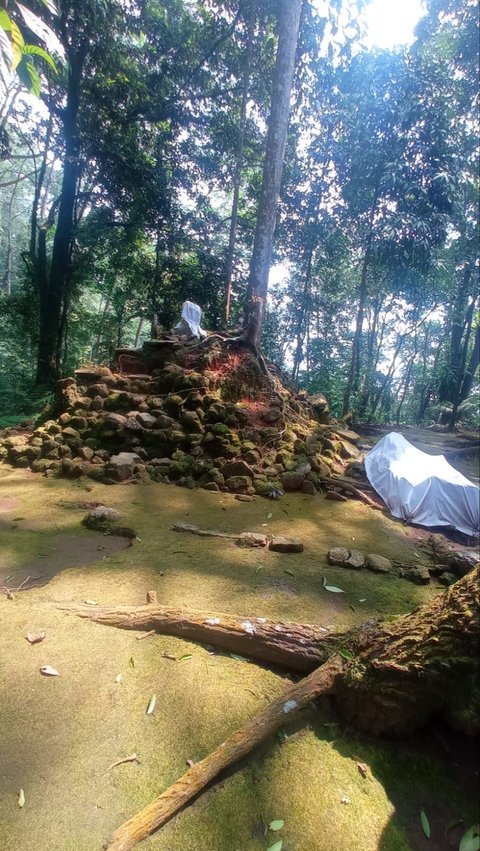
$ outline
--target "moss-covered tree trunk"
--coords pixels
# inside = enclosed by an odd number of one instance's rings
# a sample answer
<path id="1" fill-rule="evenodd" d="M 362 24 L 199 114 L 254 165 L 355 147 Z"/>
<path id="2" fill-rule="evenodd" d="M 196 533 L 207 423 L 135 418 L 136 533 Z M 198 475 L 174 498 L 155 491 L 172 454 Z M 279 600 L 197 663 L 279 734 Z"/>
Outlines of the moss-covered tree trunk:
<path id="1" fill-rule="evenodd" d="M 349 647 L 354 657 L 336 693 L 336 701 L 343 714 L 356 726 L 374 733 L 399 733 L 408 732 L 420 726 L 432 715 L 440 712 L 451 725 L 472 735 L 480 731 L 479 696 L 480 646 L 480 565 L 430 602 L 391 622 L 375 623 L 361 631 Z"/>

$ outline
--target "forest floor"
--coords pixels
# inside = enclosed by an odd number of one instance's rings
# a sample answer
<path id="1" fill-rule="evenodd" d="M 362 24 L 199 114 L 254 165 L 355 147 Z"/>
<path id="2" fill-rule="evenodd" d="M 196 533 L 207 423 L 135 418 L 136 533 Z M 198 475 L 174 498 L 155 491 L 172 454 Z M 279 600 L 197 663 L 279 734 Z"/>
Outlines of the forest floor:
<path id="1" fill-rule="evenodd" d="M 0 593 L 0 846 L 3 851 L 97 851 L 113 830 L 182 774 L 188 760 L 198 761 L 283 689 L 289 674 L 175 638 L 125 631 L 97 625 L 56 610 L 54 603 L 94 601 L 101 605 L 143 604 L 148 589 L 156 589 L 161 604 L 305 622 L 340 628 L 381 616 L 407 612 L 443 590 L 437 583 L 420 587 L 402 579 L 327 566 L 326 553 L 333 546 L 353 547 L 404 562 L 423 559 L 421 545 L 429 531 L 406 526 L 356 501 L 340 503 L 293 493 L 278 501 L 239 502 L 233 496 L 152 483 L 118 486 L 40 477 L 25 469 L 0 466 L 0 582 L 13 589 L 30 576 L 26 588 L 10 598 Z M 436 723 L 412 737 L 394 741 L 372 739 L 343 726 L 327 700 L 306 712 L 141 846 L 152 851 L 262 851 L 283 840 L 283 851 L 440 851 L 457 848 L 463 830 L 477 820 L 478 764 L 472 742 Z M 169 526 L 178 520 L 227 532 L 256 531 L 298 537 L 306 546 L 300 555 L 237 547 L 233 541 L 177 534 Z M 134 529 L 138 537 L 133 543 L 86 530 L 80 523 L 88 502 L 104 503 L 121 511 L 123 524 Z M 25 634 L 45 630 L 45 641 L 30 646 Z M 431 826 L 431 839 L 424 837 L 419 811 L 424 810 Z M 47 664 L 58 670 L 60 677 L 42 677 L 38 669 Z M 331 594 L 322 587 L 323 576 L 346 593 Z M 280 832 L 265 831 L 275 818 L 286 822 Z M 153 692 L 158 696 L 155 711 L 147 717 L 146 709 Z M 139 761 L 109 766 L 135 752 Z M 25 806 L 18 808 L 19 789 L 25 792 Z M 367 765 L 365 778 L 357 763 Z"/>

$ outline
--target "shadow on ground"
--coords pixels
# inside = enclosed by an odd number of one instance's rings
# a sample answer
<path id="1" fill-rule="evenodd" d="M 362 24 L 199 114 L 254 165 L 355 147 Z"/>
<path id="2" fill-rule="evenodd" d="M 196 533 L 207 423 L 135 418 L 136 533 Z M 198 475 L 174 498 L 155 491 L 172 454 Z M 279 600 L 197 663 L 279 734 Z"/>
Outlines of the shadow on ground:
<path id="1" fill-rule="evenodd" d="M 202 646 L 157 634 L 139 641 L 137 633 L 100 626 L 57 611 L 54 602 L 93 600 L 101 604 L 143 604 L 146 590 L 156 589 L 160 603 L 345 627 L 372 617 L 407 611 L 438 593 L 438 587 L 421 588 L 394 578 L 327 567 L 325 556 L 328 547 L 344 544 L 404 561 L 415 558 L 416 539 L 403 527 L 357 503 L 337 504 L 295 494 L 279 502 L 240 503 L 231 496 L 157 485 L 112 487 L 34 477 L 26 471 L 0 468 L 0 497 L 16 500 L 1 516 L 2 566 L 18 577 L 43 553 L 54 574 L 47 585 L 17 594 L 13 601 L 0 595 L 1 648 L 0 675 L 0 847 L 6 851 L 95 851 L 115 828 L 183 773 L 187 759 L 199 760 L 285 688 L 285 674 L 222 654 L 212 655 Z M 473 789 L 452 770 L 459 746 L 445 752 L 441 741 L 422 751 L 427 732 L 415 740 L 392 743 L 362 739 L 340 725 L 327 700 L 316 710 L 306 710 L 296 722 L 218 783 L 141 847 L 158 851 L 261 851 L 283 837 L 283 851 L 422 851 L 426 847 L 417 816 L 423 806 L 436 829 L 428 848 L 440 851 L 454 846 L 438 838 L 450 818 L 474 819 Z M 89 551 L 80 508 L 67 505 L 84 501 L 104 502 L 122 512 L 125 523 L 136 530 L 139 540 L 122 552 Z M 246 550 L 220 539 L 201 539 L 171 531 L 170 524 L 179 520 L 226 531 L 266 531 L 299 537 L 305 542 L 305 553 L 289 556 L 262 550 Z M 45 628 L 46 641 L 30 647 L 24 635 Z M 62 676 L 48 680 L 39 674 L 40 666 L 52 664 Z M 280 836 L 264 831 L 273 818 L 286 821 Z M 113 762 L 135 752 L 140 761 L 106 770 Z M 323 575 L 346 593 L 329 595 L 322 587 Z M 77 562 L 58 543 L 72 535 Z M 153 692 L 158 696 L 154 714 L 146 716 L 146 707 Z M 25 789 L 26 806 L 17 808 L 18 789 Z M 367 778 L 361 777 L 356 762 L 368 764 Z"/>

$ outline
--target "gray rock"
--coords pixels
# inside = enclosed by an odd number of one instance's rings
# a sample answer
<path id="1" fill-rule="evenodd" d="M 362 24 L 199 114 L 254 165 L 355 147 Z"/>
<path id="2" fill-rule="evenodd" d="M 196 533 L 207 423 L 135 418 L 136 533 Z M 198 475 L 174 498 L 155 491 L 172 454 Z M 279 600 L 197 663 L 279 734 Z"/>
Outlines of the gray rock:
<path id="1" fill-rule="evenodd" d="M 248 532 L 243 532 L 236 540 L 236 545 L 244 547 L 265 547 L 267 544 L 267 539 L 266 535 L 258 533 Z"/>
<path id="2" fill-rule="evenodd" d="M 350 554 L 350 550 L 346 548 L 342 547 L 336 547 L 329 550 L 327 556 L 328 564 L 336 566 L 343 566 L 347 564 Z"/>
<path id="3" fill-rule="evenodd" d="M 141 412 L 137 414 L 136 418 L 143 428 L 153 428 L 156 423 L 156 418 L 147 412 Z"/>
<path id="4" fill-rule="evenodd" d="M 251 477 L 237 475 L 229 478 L 225 480 L 225 485 L 227 489 L 234 493 L 248 493 L 252 483 Z"/>
<path id="5" fill-rule="evenodd" d="M 354 569 L 360 569 L 365 566 L 365 557 L 360 551 L 343 547 L 336 547 L 328 551 L 327 558 L 329 564 Z"/>
<path id="6" fill-rule="evenodd" d="M 114 466 L 130 465 L 134 465 L 141 462 L 141 458 L 137 453 L 133 452 L 120 452 L 119 454 L 111 456 L 110 460 L 110 464 Z"/>
<path id="7" fill-rule="evenodd" d="M 282 413 L 280 409 L 276 407 L 273 407 L 263 413 L 262 418 L 265 422 L 270 423 L 275 423 L 279 421 L 282 417 Z"/>
<path id="8" fill-rule="evenodd" d="M 118 520 L 121 517 L 120 512 L 114 509 L 103 505 L 100 505 L 88 511 L 81 523 L 88 528 L 96 531 L 109 532 L 111 531 L 111 524 Z"/>
<path id="9" fill-rule="evenodd" d="M 479 563 L 480 557 L 478 552 L 457 551 L 448 556 L 448 564 L 452 573 L 456 574 L 457 577 L 463 577 L 474 567 Z"/>
<path id="10" fill-rule="evenodd" d="M 82 459 L 86 461 L 90 461 L 93 457 L 94 453 L 93 449 L 87 446 L 83 446 L 80 450 L 80 457 L 82 457 Z"/>
<path id="11" fill-rule="evenodd" d="M 373 572 L 378 573 L 388 573 L 392 571 L 392 566 L 391 562 L 387 558 L 374 554 L 367 554 L 365 558 L 366 567 Z"/>
<path id="12" fill-rule="evenodd" d="M 252 468 L 243 460 L 239 460 L 237 461 L 229 462 L 220 467 L 220 472 L 226 480 L 232 477 L 248 477 L 252 480 L 254 475 Z"/>
<path id="13" fill-rule="evenodd" d="M 130 416 L 126 418 L 125 429 L 132 431 L 142 431 L 143 429 L 142 423 L 138 421 L 136 417 L 130 417 Z"/>
<path id="14" fill-rule="evenodd" d="M 399 575 L 415 584 L 422 585 L 429 584 L 430 580 L 430 575 L 428 567 L 421 565 L 403 568 L 399 571 Z"/>
<path id="15" fill-rule="evenodd" d="M 440 576 L 438 580 L 441 585 L 449 586 L 458 580 L 458 576 L 453 573 L 446 571 Z"/>
<path id="16" fill-rule="evenodd" d="M 291 471 L 293 472 L 285 472 L 280 475 L 280 480 L 285 491 L 299 491 L 302 487 L 305 482 L 305 475 L 300 472 Z"/>
<path id="17" fill-rule="evenodd" d="M 304 543 L 296 539 L 290 539 L 280 536 L 273 536 L 269 545 L 269 549 L 273 551 L 285 553 L 299 553 L 304 551 Z"/>
<path id="18" fill-rule="evenodd" d="M 203 485 L 203 489 L 214 492 L 220 492 L 220 488 L 218 484 L 216 482 L 212 481 Z"/>
<path id="19" fill-rule="evenodd" d="M 114 413 L 110 413 L 106 416 L 105 421 L 109 426 L 114 428 L 114 429 L 118 430 L 122 428 L 126 425 L 127 419 L 126 417 L 120 414 Z"/>
<path id="20" fill-rule="evenodd" d="M 359 551 L 352 548 L 349 552 L 349 557 L 345 566 L 355 569 L 360 569 L 365 566 L 365 559 L 364 555 Z"/>
<path id="21" fill-rule="evenodd" d="M 186 430 L 188 432 L 200 434 L 203 432 L 203 427 L 199 417 L 195 411 L 183 411 L 180 416 L 180 420 L 181 424 Z"/>

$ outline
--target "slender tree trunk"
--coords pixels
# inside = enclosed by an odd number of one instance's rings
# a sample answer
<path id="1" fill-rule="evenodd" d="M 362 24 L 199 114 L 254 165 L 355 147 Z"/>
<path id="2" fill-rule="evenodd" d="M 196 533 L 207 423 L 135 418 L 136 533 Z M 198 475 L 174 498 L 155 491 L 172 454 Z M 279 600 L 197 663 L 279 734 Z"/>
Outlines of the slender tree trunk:
<path id="1" fill-rule="evenodd" d="M 434 359 L 428 382 L 424 390 L 418 415 L 418 422 L 423 422 L 427 411 L 430 405 L 430 399 L 435 382 L 440 355 L 442 348 L 441 342 L 439 343 L 435 352 Z"/>
<path id="2" fill-rule="evenodd" d="M 279 0 L 278 30 L 279 34 L 275 69 L 273 79 L 271 106 L 264 163 L 262 187 L 258 209 L 255 236 L 250 268 L 246 302 L 246 324 L 243 338 L 247 344 L 256 347 L 259 341 L 267 293 L 277 206 L 282 174 L 288 127 L 290 102 L 300 19 L 302 0 Z"/>
<path id="3" fill-rule="evenodd" d="M 461 359 L 461 344 L 465 329 L 465 316 L 467 311 L 468 297 L 472 275 L 471 263 L 466 262 L 460 282 L 458 286 L 455 299 L 451 309 L 452 320 L 451 324 L 448 366 L 448 371 L 442 382 L 440 389 L 440 401 L 454 403 L 455 395 L 459 380 L 459 366 Z"/>
<path id="4" fill-rule="evenodd" d="M 368 408 L 371 396 L 376 368 L 378 346 L 374 345 L 377 341 L 378 324 L 382 301 L 380 297 L 375 300 L 373 307 L 373 312 L 369 321 L 369 326 L 367 342 L 366 365 L 365 375 L 361 387 L 359 398 L 358 417 L 364 420 Z"/>
<path id="5" fill-rule="evenodd" d="M 404 379 L 403 386 L 403 390 L 397 407 L 395 421 L 397 426 L 400 422 L 401 411 L 405 401 L 408 391 L 410 384 L 411 376 L 413 368 L 417 354 L 417 342 L 415 339 L 415 348 L 413 353 L 409 361 Z"/>
<path id="6" fill-rule="evenodd" d="M 60 367 L 62 313 L 70 279 L 72 254 L 74 242 L 74 214 L 78 180 L 80 171 L 79 155 L 78 118 L 80 102 L 82 71 L 86 52 L 86 42 L 75 51 L 71 51 L 68 69 L 68 78 L 66 102 L 62 115 L 65 142 L 63 175 L 57 223 L 53 245 L 50 272 L 46 297 L 46 309 L 43 313 L 40 324 L 36 384 L 49 384 L 58 376 Z"/>
<path id="7" fill-rule="evenodd" d="M 472 326 L 474 307 L 475 303 L 473 299 L 468 308 L 465 323 L 464 337 L 461 346 L 461 358 L 460 363 L 457 367 L 457 379 L 454 393 L 453 406 L 449 425 L 449 429 L 453 432 L 458 415 L 458 408 L 461 401 L 460 396 L 466 369 L 467 358 Z"/>
<path id="8" fill-rule="evenodd" d="M 294 363 L 292 373 L 292 379 L 295 383 L 298 379 L 299 369 L 303 359 L 303 347 L 304 337 L 310 320 L 308 308 L 313 260 L 314 248 L 312 245 L 308 252 L 307 263 L 303 290 L 296 332 L 296 347 L 294 357 Z"/>
<path id="9" fill-rule="evenodd" d="M 50 113 L 46 134 L 44 149 L 42 159 L 35 183 L 35 190 L 32 204 L 32 208 L 30 224 L 30 233 L 29 252 L 31 263 L 35 266 L 36 259 L 37 235 L 40 200 L 42 194 L 47 170 L 47 163 L 53 127 L 53 117 Z"/>
<path id="10" fill-rule="evenodd" d="M 460 403 L 467 399 L 471 391 L 475 376 L 480 363 L 480 326 L 478 323 L 475 330 L 475 339 L 468 366 L 465 373 L 460 393 Z"/>
<path id="11" fill-rule="evenodd" d="M 143 328 L 144 321 L 144 317 L 140 317 L 137 327 L 134 344 L 134 348 L 138 348 L 139 344 L 140 335 L 141 335 Z"/>
<path id="12" fill-rule="evenodd" d="M 385 376 L 377 393 L 373 401 L 371 416 L 373 420 L 379 404 L 383 396 L 385 389 L 393 374 L 398 356 L 405 339 L 405 333 L 399 336 L 392 360 L 388 372 Z"/>
<path id="13" fill-rule="evenodd" d="M 250 0 L 247 15 L 247 28 L 245 58 L 242 83 L 242 97 L 240 111 L 238 138 L 236 150 L 234 177 L 233 185 L 234 189 L 231 216 L 229 238 L 226 260 L 226 279 L 224 312 L 225 324 L 229 322 L 231 303 L 233 264 L 237 229 L 239 201 L 246 125 L 246 116 L 250 79 L 253 48 L 253 41 L 255 18 L 256 0 Z"/>
<path id="14" fill-rule="evenodd" d="M 98 331 L 92 346 L 92 355 L 91 353 L 92 360 L 96 361 L 98 358 L 99 347 L 102 342 L 103 325 L 110 308 L 111 302 L 109 297 L 106 297 L 104 306 L 100 305 L 99 313 L 101 313 L 100 324 L 99 322 Z"/>
<path id="15" fill-rule="evenodd" d="M 19 183 L 22 178 L 22 173 L 20 172 L 12 190 L 7 209 L 7 223 L 5 264 L 2 285 L 3 290 L 7 295 L 11 295 L 12 289 L 13 255 L 13 243 L 12 239 L 13 223 L 14 219 L 13 212 L 17 191 Z"/>
<path id="16" fill-rule="evenodd" d="M 374 196 L 370 210 L 368 222 L 368 233 L 366 241 L 364 258 L 362 266 L 359 289 L 359 300 L 352 349 L 352 354 L 348 379 L 343 401 L 343 415 L 349 412 L 351 396 L 357 391 L 359 382 L 361 361 L 361 344 L 364 314 L 368 291 L 368 271 L 370 262 L 371 246 L 373 234 L 373 222 L 378 202 L 379 186 L 377 185 L 375 189 Z"/>

